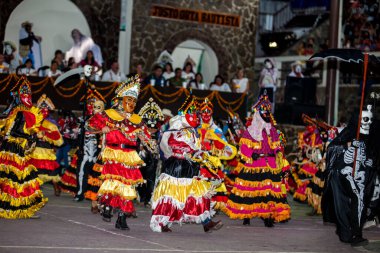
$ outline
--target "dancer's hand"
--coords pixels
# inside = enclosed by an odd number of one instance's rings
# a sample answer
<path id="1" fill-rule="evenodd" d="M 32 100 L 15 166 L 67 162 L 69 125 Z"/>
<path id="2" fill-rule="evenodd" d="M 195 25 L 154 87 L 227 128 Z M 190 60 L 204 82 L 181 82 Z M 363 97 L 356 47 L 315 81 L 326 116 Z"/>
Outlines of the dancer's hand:
<path id="1" fill-rule="evenodd" d="M 110 128 L 107 126 L 106 126 L 102 128 L 102 133 L 106 134 L 110 132 Z"/>

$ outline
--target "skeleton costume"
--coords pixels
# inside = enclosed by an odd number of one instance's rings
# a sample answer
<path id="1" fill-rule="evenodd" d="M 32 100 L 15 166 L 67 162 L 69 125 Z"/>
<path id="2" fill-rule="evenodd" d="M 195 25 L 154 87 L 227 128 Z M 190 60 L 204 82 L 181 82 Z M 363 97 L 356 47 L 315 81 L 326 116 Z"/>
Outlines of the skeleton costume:
<path id="1" fill-rule="evenodd" d="M 76 195 L 74 200 L 78 201 L 82 201 L 87 190 L 88 186 L 88 176 L 90 171 L 93 167 L 97 159 L 100 149 L 98 146 L 99 140 L 99 135 L 90 131 L 89 130 L 88 121 L 85 121 L 84 130 L 84 141 L 82 149 L 79 149 L 78 155 L 77 170 L 77 190 Z M 92 116 L 95 112 L 95 108 L 94 105 L 97 100 L 103 102 L 103 106 L 100 105 L 100 107 L 104 108 L 104 103 L 106 102 L 102 95 L 92 86 L 87 92 L 86 96 L 81 99 L 83 101 L 85 98 L 87 102 L 86 115 L 88 117 Z"/>
<path id="2" fill-rule="evenodd" d="M 103 140 L 101 155 L 103 166 L 101 178 L 103 182 L 98 192 L 100 205 L 102 206 L 102 215 L 104 220 L 108 222 L 111 221 L 112 213 L 112 209 L 119 211 L 115 227 L 122 230 L 128 230 L 129 228 L 126 221 L 127 217 L 134 215 L 135 209 L 132 201 L 138 196 L 135 187 L 139 184 L 143 183 L 143 178 L 139 168 L 145 164 L 138 153 L 139 144 L 149 148 L 153 153 L 157 148 L 156 143 L 151 139 L 147 127 L 143 125 L 142 118 L 138 115 L 133 113 L 140 89 L 139 77 L 137 75 L 124 82 L 122 82 L 116 90 L 116 100 L 114 100 L 116 109 L 108 109 L 101 113 L 96 114 L 89 119 L 88 126 L 91 131 L 102 131 L 104 135 Z"/>
<path id="3" fill-rule="evenodd" d="M 175 223 L 202 223 L 205 232 L 210 232 L 221 228 L 221 222 L 213 222 L 211 219 L 212 214 L 211 203 L 211 198 L 214 193 L 213 187 L 207 180 L 199 175 L 200 163 L 212 163 L 217 164 L 218 161 L 215 160 L 200 148 L 200 143 L 197 137 L 195 128 L 199 125 L 199 121 L 197 113 L 197 104 L 194 97 L 189 96 L 185 102 L 179 110 L 179 114 L 171 119 L 169 123 L 169 129 L 163 133 L 160 143 L 160 148 L 165 158 L 163 165 L 162 172 L 158 179 L 152 198 L 152 205 L 153 211 L 150 223 L 151 229 L 155 232 L 171 232 L 170 227 Z"/>
<path id="4" fill-rule="evenodd" d="M 373 194 L 373 188 L 371 183 L 375 177 L 375 171 L 373 165 L 373 150 L 370 144 L 371 135 L 369 130 L 372 122 L 373 115 L 371 111 L 372 107 L 369 105 L 362 113 L 360 128 L 360 136 L 359 140 L 355 140 L 357 124 L 355 124 L 355 117 L 350 123 L 335 139 L 329 146 L 326 159 L 328 178 L 325 184 L 324 193 L 322 197 L 322 208 L 325 222 L 331 222 L 335 223 L 337 228 L 336 232 L 342 242 L 350 243 L 354 246 L 363 245 L 369 242 L 362 237 L 362 231 L 363 225 L 366 220 L 368 206 Z"/>
<path id="5" fill-rule="evenodd" d="M 77 191 L 77 180 L 76 171 L 78 156 L 77 157 L 78 144 L 77 140 L 80 132 L 80 128 L 73 114 L 68 114 L 63 118 L 59 119 L 58 124 L 64 140 L 64 145 L 60 148 L 63 150 L 58 150 L 57 155 L 57 159 L 60 164 L 60 159 L 64 159 L 63 169 L 64 167 L 64 172 L 61 178 L 60 187 L 62 191 L 70 194 L 75 195 Z"/>
<path id="6" fill-rule="evenodd" d="M 18 91 L 18 95 L 20 104 L 12 109 L 6 119 L 1 121 L 1 134 L 3 138 L 0 148 L 0 218 L 12 219 L 29 218 L 33 216 L 38 210 L 42 208 L 47 201 L 43 196 L 40 186 L 42 182 L 38 177 L 38 172 L 35 166 L 30 163 L 30 154 L 34 147 L 37 134 L 43 120 L 43 116 L 39 109 L 32 104 L 30 83 L 25 77 L 21 77 L 15 87 Z"/>
<path id="7" fill-rule="evenodd" d="M 30 163 L 35 166 L 38 170 L 39 177 L 44 183 L 48 182 L 52 182 L 56 196 L 59 196 L 61 190 L 58 184 L 60 181 L 60 166 L 56 160 L 56 156 L 55 147 L 60 147 L 63 143 L 63 139 L 61 134 L 55 121 L 49 117 L 49 112 L 55 109 L 54 105 L 50 99 L 44 93 L 37 102 L 37 106 L 41 111 L 44 117 L 44 119 L 39 129 L 38 138 L 35 149 L 33 151 L 30 156 Z"/>
<path id="8" fill-rule="evenodd" d="M 201 124 L 197 131 L 200 139 L 201 149 L 209 153 L 213 156 L 218 158 L 221 161 L 225 161 L 233 159 L 236 155 L 237 151 L 235 146 L 229 144 L 222 131 L 214 122 L 212 117 L 213 111 L 213 104 L 206 98 L 204 102 L 200 105 L 201 117 Z M 200 174 L 204 177 L 218 185 L 216 189 L 216 194 L 212 198 L 212 205 L 215 210 L 225 210 L 225 205 L 228 199 L 227 194 L 227 189 L 224 183 L 225 176 L 222 169 L 222 165 L 220 168 L 215 167 L 210 163 L 200 168 Z"/>
<path id="9" fill-rule="evenodd" d="M 227 215 L 233 219 L 244 219 L 243 225 L 249 225 L 251 218 L 257 217 L 263 219 L 265 226 L 272 227 L 275 222 L 280 222 L 290 220 L 290 209 L 283 191 L 282 173 L 289 168 L 284 161 L 282 144 L 281 144 L 278 131 L 275 127 L 275 122 L 271 113 L 271 105 L 267 96 L 262 94 L 259 100 L 253 107 L 253 114 L 251 123 L 241 137 L 239 155 L 244 163 L 240 163 L 236 170 L 239 174 L 235 180 L 235 183 L 227 203 Z"/>
<path id="10" fill-rule="evenodd" d="M 140 170 L 143 176 L 145 183 L 138 188 L 141 203 L 144 203 L 145 206 L 149 206 L 149 203 L 151 199 L 154 188 L 156 176 L 156 171 L 158 170 L 159 160 L 159 154 L 150 152 L 148 149 L 145 148 L 140 151 L 140 155 L 145 162 L 145 166 L 141 167 Z M 151 138 L 157 141 L 159 137 L 158 135 L 161 125 L 164 121 L 164 116 L 160 108 L 156 102 L 154 102 L 153 98 L 150 98 L 148 102 L 140 109 L 139 114 L 142 118 L 148 129 L 151 134 Z"/>
<path id="11" fill-rule="evenodd" d="M 98 156 L 97 155 L 97 160 L 90 170 L 88 178 L 88 183 L 87 190 L 85 194 L 85 198 L 91 200 L 93 203 L 92 207 L 92 211 L 93 213 L 97 213 L 98 212 L 97 203 L 98 196 L 98 191 L 102 183 L 101 179 L 100 178 L 103 166 L 103 164 L 100 157 Z M 93 105 L 94 110 L 94 114 L 102 113 L 104 110 L 104 102 L 101 100 L 96 100 Z M 97 138 L 99 152 L 100 152 L 100 148 L 103 140 L 102 136 Z"/>

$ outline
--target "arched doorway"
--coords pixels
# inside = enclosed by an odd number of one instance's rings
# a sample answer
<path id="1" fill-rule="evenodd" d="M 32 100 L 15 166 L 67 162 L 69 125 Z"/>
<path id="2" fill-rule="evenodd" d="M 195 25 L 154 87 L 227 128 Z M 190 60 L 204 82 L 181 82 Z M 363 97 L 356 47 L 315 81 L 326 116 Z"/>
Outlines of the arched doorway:
<path id="1" fill-rule="evenodd" d="M 213 49 L 208 45 L 198 40 L 190 39 L 181 43 L 176 46 L 172 53 L 173 63 L 173 68 L 183 68 L 185 61 L 189 57 L 195 62 L 194 72 L 198 72 L 202 73 L 204 81 L 207 85 L 214 80 L 214 76 L 218 74 L 218 66 L 219 66 L 217 57 Z"/>
<path id="2" fill-rule="evenodd" d="M 68 0 L 23 0 L 12 12 L 6 25 L 5 34 L 5 41 L 13 41 L 19 47 L 19 33 L 21 25 L 24 21 L 30 21 L 33 25 L 33 33 L 42 37 L 42 43 L 41 43 L 43 63 L 45 65 L 49 65 L 54 55 L 55 50 L 59 49 L 65 52 L 70 49 L 73 43 L 71 36 L 71 31 L 76 28 L 80 30 L 84 35 L 91 36 L 90 29 L 86 19 L 81 11 L 75 4 Z"/>

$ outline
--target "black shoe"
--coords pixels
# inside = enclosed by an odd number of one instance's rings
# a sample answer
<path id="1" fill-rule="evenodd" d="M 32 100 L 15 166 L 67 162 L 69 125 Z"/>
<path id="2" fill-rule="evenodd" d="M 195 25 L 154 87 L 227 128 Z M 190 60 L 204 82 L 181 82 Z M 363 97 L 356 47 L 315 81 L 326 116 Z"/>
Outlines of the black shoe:
<path id="1" fill-rule="evenodd" d="M 113 215 L 112 214 L 112 207 L 110 206 L 104 206 L 101 212 L 101 214 L 103 218 L 104 221 L 107 222 L 111 222 L 111 219 Z"/>
<path id="2" fill-rule="evenodd" d="M 166 225 L 167 226 L 162 226 L 161 231 L 164 232 L 172 232 L 172 230 Z"/>
<path id="3" fill-rule="evenodd" d="M 250 224 L 250 219 L 248 218 L 244 218 L 243 223 L 244 226 L 249 226 Z"/>
<path id="4" fill-rule="evenodd" d="M 273 219 L 264 219 L 264 223 L 265 227 L 274 227 L 274 223 Z"/>
<path id="5" fill-rule="evenodd" d="M 356 237 L 352 239 L 351 244 L 352 247 L 357 247 L 369 245 L 367 244 L 369 243 L 368 240 L 361 237 Z"/>
<path id="6" fill-rule="evenodd" d="M 120 213 L 118 216 L 118 218 L 115 225 L 115 228 L 123 230 L 130 230 L 130 229 L 127 224 L 126 219 L 127 219 L 127 215 L 123 213 Z"/>
<path id="7" fill-rule="evenodd" d="M 208 223 L 204 225 L 204 232 L 209 233 L 213 231 L 214 229 L 215 231 L 220 229 L 223 225 L 224 224 L 220 221 L 215 222 L 213 221 L 209 221 Z"/>

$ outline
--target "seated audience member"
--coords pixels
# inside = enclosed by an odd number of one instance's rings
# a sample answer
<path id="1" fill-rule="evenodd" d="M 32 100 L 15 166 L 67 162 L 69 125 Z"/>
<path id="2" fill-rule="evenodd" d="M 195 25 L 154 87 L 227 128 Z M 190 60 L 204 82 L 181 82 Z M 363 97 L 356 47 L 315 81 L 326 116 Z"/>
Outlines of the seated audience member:
<path id="1" fill-rule="evenodd" d="M 28 75 L 34 76 L 38 75 L 37 74 L 36 70 L 32 68 L 32 61 L 31 59 L 27 59 L 25 62 L 24 67 L 23 67 L 19 69 L 17 74 L 21 75 L 25 75 L 30 76 Z"/>
<path id="2" fill-rule="evenodd" d="M 54 59 L 51 63 L 51 64 L 50 68 L 46 70 L 45 75 L 45 76 L 50 77 L 56 77 L 62 74 L 62 73 L 58 68 L 58 64 Z"/>
<path id="3" fill-rule="evenodd" d="M 187 62 L 184 67 L 183 70 L 182 74 L 182 78 L 186 79 L 187 83 L 188 83 L 195 78 L 195 76 L 193 70 L 193 64 L 192 66 L 191 62 Z"/>
<path id="4" fill-rule="evenodd" d="M 102 81 L 113 82 L 120 82 L 126 80 L 126 77 L 124 73 L 119 70 L 119 64 L 117 61 L 113 61 L 111 64 L 111 68 L 103 74 Z"/>
<path id="5" fill-rule="evenodd" d="M 143 65 L 142 63 L 138 63 L 135 68 L 135 71 L 128 74 L 127 76 L 128 78 L 133 77 L 137 74 L 140 78 L 140 82 L 143 83 L 144 83 L 144 79 L 145 79 L 147 75 L 143 72 Z"/>
<path id="6" fill-rule="evenodd" d="M 75 58 L 74 57 L 70 57 L 68 60 L 67 66 L 64 71 L 65 71 L 65 72 L 70 70 L 73 69 L 77 68 L 78 66 L 79 65 L 75 62 Z"/>
<path id="7" fill-rule="evenodd" d="M 192 80 L 190 82 L 188 86 L 188 88 L 196 89 L 200 89 L 203 90 L 208 89 L 203 81 L 203 77 L 201 73 L 198 73 L 194 76 L 196 77 Z"/>
<path id="8" fill-rule="evenodd" d="M 13 42 L 9 41 L 5 41 L 3 42 L 4 54 L 4 60 L 9 66 L 9 73 L 15 73 L 16 70 L 18 66 L 19 66 L 22 64 L 21 57 L 17 51 L 16 45 Z"/>
<path id="9" fill-rule="evenodd" d="M 180 88 L 183 87 L 184 84 L 187 84 L 187 80 L 186 79 L 182 77 L 182 72 L 181 68 L 176 68 L 175 71 L 175 76 L 168 80 L 169 85 L 171 86 Z"/>
<path id="10" fill-rule="evenodd" d="M 302 72 L 304 65 L 301 61 L 297 61 L 291 64 L 292 72 L 287 76 L 291 77 L 304 78 L 304 76 Z"/>
<path id="11" fill-rule="evenodd" d="M 165 70 L 163 74 L 163 77 L 166 79 L 164 80 L 169 80 L 171 78 L 175 76 L 175 74 L 173 70 L 172 64 L 169 62 L 165 64 Z"/>
<path id="12" fill-rule="evenodd" d="M 216 75 L 214 80 L 215 81 L 210 84 L 210 88 L 209 89 L 213 91 L 231 92 L 231 88 L 230 88 L 229 84 L 225 83 L 223 77 L 220 75 Z"/>
<path id="13" fill-rule="evenodd" d="M 160 65 L 156 65 L 154 68 L 153 73 L 146 77 L 144 81 L 145 84 L 151 84 L 152 86 L 165 87 L 166 85 L 166 81 L 162 74 L 163 72 L 163 70 L 161 66 Z"/>
<path id="14" fill-rule="evenodd" d="M 0 73 L 9 73 L 9 64 L 5 62 L 4 57 L 4 55 L 2 54 L 0 54 Z"/>
<path id="15" fill-rule="evenodd" d="M 63 71 L 66 67 L 64 60 L 64 56 L 62 51 L 61 50 L 57 50 L 56 49 L 54 58 L 53 60 L 57 62 L 58 66 L 58 70 Z"/>
<path id="16" fill-rule="evenodd" d="M 244 71 L 242 68 L 238 68 L 234 79 L 232 79 L 232 86 L 234 91 L 238 93 L 247 93 L 249 90 L 249 82 L 248 78 L 244 77 Z"/>

